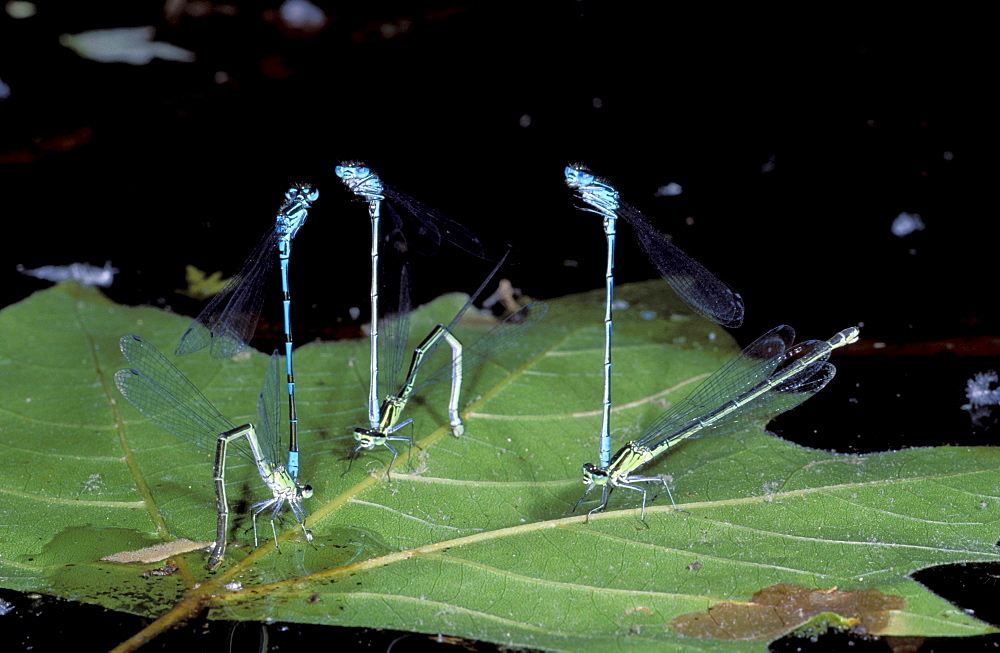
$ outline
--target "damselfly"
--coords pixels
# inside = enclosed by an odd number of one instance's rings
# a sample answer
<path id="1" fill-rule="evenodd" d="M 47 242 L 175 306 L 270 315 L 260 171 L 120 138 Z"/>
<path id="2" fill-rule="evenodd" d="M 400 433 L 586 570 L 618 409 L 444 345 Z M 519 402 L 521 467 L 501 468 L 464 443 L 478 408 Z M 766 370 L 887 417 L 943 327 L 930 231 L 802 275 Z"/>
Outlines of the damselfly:
<path id="1" fill-rule="evenodd" d="M 640 492 L 642 496 L 642 509 L 640 519 L 644 518 L 648 490 L 635 483 L 661 483 L 674 503 L 665 479 L 658 476 L 643 476 L 632 472 L 686 439 L 728 433 L 756 423 L 765 422 L 798 405 L 821 390 L 835 376 L 835 367 L 827 360 L 832 350 L 856 342 L 861 334 L 857 326 L 844 329 L 829 340 L 811 340 L 793 345 L 795 333 L 791 327 L 783 325 L 769 331 L 714 373 L 688 396 L 652 422 L 638 439 L 627 443 L 613 457 L 609 465 L 583 464 L 583 481 L 588 487 L 573 511 L 596 485 L 602 487 L 602 501 L 591 513 L 605 509 L 613 488 L 620 487 Z"/>
<path id="2" fill-rule="evenodd" d="M 351 192 L 368 202 L 371 222 L 371 290 L 370 295 L 371 315 L 370 350 L 369 425 L 372 430 L 378 429 L 381 421 L 378 387 L 379 328 L 380 254 L 383 247 L 397 255 L 419 254 L 423 255 L 435 253 L 443 244 L 448 243 L 480 258 L 484 254 L 482 244 L 469 230 L 422 203 L 384 183 L 367 165 L 359 162 L 344 162 L 335 168 L 335 172 Z M 383 206 L 387 219 L 383 223 Z"/>
<path id="3" fill-rule="evenodd" d="M 604 468 L 610 464 L 611 363 L 613 288 L 614 284 L 614 259 L 617 219 L 622 218 L 634 228 L 640 243 L 661 275 L 685 302 L 708 319 L 727 327 L 738 327 L 743 321 L 744 305 L 741 296 L 692 258 L 670 242 L 669 238 L 660 232 L 635 208 L 620 200 L 618 191 L 605 179 L 598 177 L 582 164 L 574 164 L 564 168 L 565 182 L 590 207 L 581 209 L 602 216 L 607 241 L 605 325 L 603 418 L 599 446 L 599 463 Z"/>
<path id="4" fill-rule="evenodd" d="M 377 419 L 374 427 L 355 429 L 356 446 L 353 453 L 384 446 L 392 452 L 391 468 L 398 454 L 390 442 L 395 441 L 407 442 L 412 451 L 412 437 L 395 434 L 403 427 L 413 422 L 412 418 L 400 421 L 402 413 L 411 398 L 430 385 L 446 379 L 451 379 L 451 392 L 448 407 L 449 423 L 455 437 L 464 434 L 464 425 L 459 415 L 459 403 L 463 378 L 487 361 L 508 349 L 526 333 L 538 324 L 547 312 L 547 306 L 543 301 L 528 304 L 506 318 L 469 346 L 465 348 L 454 334 L 455 327 L 487 286 L 506 259 L 506 255 L 458 312 L 448 325 L 438 324 L 415 349 L 405 379 L 400 376 L 405 355 L 409 329 L 409 307 L 407 266 L 402 267 L 400 309 L 396 315 L 386 320 L 383 326 L 388 335 L 383 346 L 387 369 L 384 400 L 378 408 Z M 418 374 L 442 342 L 447 342 L 452 351 L 451 359 L 444 365 L 418 382 Z M 373 374 L 371 384 L 377 383 Z"/>
<path id="5" fill-rule="evenodd" d="M 183 334 L 174 353 L 181 356 L 209 347 L 211 355 L 216 358 L 229 358 L 245 348 L 256 330 L 268 281 L 274 268 L 273 256 L 277 254 L 281 276 L 283 316 L 284 320 L 286 370 L 289 411 L 289 448 L 287 469 L 293 478 L 297 478 L 299 465 L 298 460 L 297 419 L 293 365 L 293 344 L 290 311 L 290 288 L 288 270 L 292 240 L 306 220 L 312 203 L 318 199 L 319 191 L 305 182 L 291 186 L 286 192 L 284 201 L 277 214 L 274 228 L 268 230 L 256 248 L 247 259 L 239 273 L 232 277 Z"/>
<path id="6" fill-rule="evenodd" d="M 276 350 L 271 357 L 263 389 L 257 403 L 257 423 L 238 426 L 223 416 L 189 379 L 148 342 L 134 335 L 126 335 L 120 339 L 120 347 L 130 366 L 115 373 L 116 384 L 123 396 L 148 419 L 176 437 L 201 447 L 216 449 L 213 473 L 218 517 L 216 539 L 208 560 L 208 569 L 218 568 L 224 558 L 228 528 L 229 511 L 225 485 L 227 454 L 231 449 L 255 465 L 262 480 L 274 496 L 252 504 L 255 547 L 258 543 L 256 520 L 258 515 L 268 509 L 276 548 L 277 535 L 274 523 L 283 505 L 287 503 L 298 521 L 307 540 L 313 539 L 304 526 L 305 512 L 301 505 L 302 500 L 312 496 L 312 487 L 300 485 L 280 463 L 279 429 L 280 419 L 280 361 Z"/>

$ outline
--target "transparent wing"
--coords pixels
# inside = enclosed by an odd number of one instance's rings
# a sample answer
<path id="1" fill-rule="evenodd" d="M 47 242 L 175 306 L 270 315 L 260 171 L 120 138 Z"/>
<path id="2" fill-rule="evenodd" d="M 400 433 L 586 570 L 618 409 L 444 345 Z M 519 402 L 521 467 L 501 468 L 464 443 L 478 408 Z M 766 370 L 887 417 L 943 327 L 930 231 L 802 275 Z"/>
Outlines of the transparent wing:
<path id="1" fill-rule="evenodd" d="M 787 385 L 783 383 L 775 386 L 763 394 L 744 404 L 722 419 L 707 426 L 691 437 L 698 438 L 721 435 L 752 426 L 764 424 L 781 414 L 796 407 L 820 391 L 835 375 L 836 369 L 830 362 L 818 361 L 807 365 L 794 383 Z"/>
<path id="2" fill-rule="evenodd" d="M 404 264 L 400 270 L 399 298 L 395 313 L 387 316 L 380 321 L 380 331 L 382 335 L 382 343 L 379 350 L 380 380 L 379 396 L 383 398 L 392 393 L 403 383 L 402 371 L 408 350 L 407 346 L 409 333 L 411 308 L 409 290 L 410 286 L 409 273 L 409 266 Z"/>
<path id="3" fill-rule="evenodd" d="M 428 255 L 436 253 L 443 244 L 447 243 L 480 258 L 484 257 L 484 249 L 478 238 L 468 229 L 439 212 L 395 188 L 386 186 L 383 194 L 386 199 L 383 203 L 391 223 L 383 232 L 383 238 L 391 247 L 400 252 L 407 252 Z"/>
<path id="4" fill-rule="evenodd" d="M 786 352 L 793 345 L 795 334 L 793 327 L 781 325 L 763 335 L 713 374 L 689 395 L 659 417 L 649 425 L 637 442 L 655 449 L 655 444 L 670 439 L 693 423 L 701 421 L 747 393 L 768 379 L 782 363 Z M 766 392 L 755 400 L 749 401 L 728 414 L 725 419 L 706 428 L 693 437 L 703 437 L 737 430 L 756 416 L 767 414 L 772 405 L 777 409 L 784 403 L 785 397 L 778 401 L 777 393 Z M 805 400 L 806 395 L 795 404 Z"/>
<path id="5" fill-rule="evenodd" d="M 232 278 L 201 312 L 182 336 L 175 350 L 176 355 L 183 356 L 210 346 L 210 352 L 213 358 L 230 358 L 245 348 L 255 332 L 269 281 L 276 266 L 276 256 L 277 232 L 271 227 L 246 260 L 240 272 Z"/>
<path id="6" fill-rule="evenodd" d="M 452 319 L 446 327 L 449 332 L 454 333 L 454 329 L 469 309 L 479 298 L 508 258 L 511 250 L 508 250 L 495 266 L 485 279 L 469 298 Z M 425 360 L 429 360 L 433 354 L 443 343 L 443 339 L 439 339 L 426 350 Z M 446 369 L 450 369 L 450 364 Z"/>
<path id="7" fill-rule="evenodd" d="M 469 374 L 489 360 L 498 357 L 523 337 L 543 319 L 549 309 L 545 302 L 534 302 L 523 307 L 506 318 L 469 346 L 462 348 L 462 364 L 463 374 Z M 431 374 L 415 386 L 413 395 L 430 385 L 452 377 L 453 361 L 449 360 L 448 364 Z"/>
<path id="8" fill-rule="evenodd" d="M 257 432 L 259 444 L 263 457 L 272 469 L 281 463 L 281 404 L 280 400 L 281 388 L 280 374 L 281 370 L 281 358 L 275 349 L 270 358 L 262 390 L 258 397 L 257 408 Z"/>
<path id="9" fill-rule="evenodd" d="M 619 200 L 619 207 L 615 213 L 635 229 L 640 243 L 660 274 L 683 300 L 705 317 L 723 326 L 736 327 L 743 323 L 744 303 L 741 295 L 703 266 L 672 243 L 669 238 L 655 228 L 637 209 Z"/>
<path id="10" fill-rule="evenodd" d="M 151 421 L 177 437 L 198 446 L 214 450 L 219 435 L 237 426 L 218 412 L 212 403 L 195 387 L 193 383 L 148 342 L 134 335 L 126 335 L 120 339 L 120 347 L 130 366 L 115 373 L 115 382 L 120 392 L 132 405 Z M 254 459 L 249 447 L 242 438 L 229 445 L 250 461 Z"/>

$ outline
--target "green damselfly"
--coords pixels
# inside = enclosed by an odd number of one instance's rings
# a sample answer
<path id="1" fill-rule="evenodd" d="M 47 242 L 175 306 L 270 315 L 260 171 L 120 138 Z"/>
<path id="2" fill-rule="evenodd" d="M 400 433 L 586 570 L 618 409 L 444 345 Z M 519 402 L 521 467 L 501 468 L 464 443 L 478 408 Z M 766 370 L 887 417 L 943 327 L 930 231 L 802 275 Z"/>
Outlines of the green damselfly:
<path id="1" fill-rule="evenodd" d="M 542 320 L 549 307 L 543 302 L 535 302 L 524 306 L 500 322 L 469 346 L 463 346 L 454 333 L 457 324 L 485 289 L 506 259 L 506 254 L 449 323 L 436 325 L 413 352 L 407 372 L 402 377 L 403 363 L 409 329 L 408 267 L 404 265 L 401 272 L 401 293 L 398 313 L 384 321 L 383 330 L 388 334 L 383 347 L 387 374 L 382 375 L 384 398 L 376 413 L 378 420 L 372 428 L 357 427 L 354 434 L 357 444 L 352 454 L 384 445 L 392 453 L 391 468 L 399 453 L 390 443 L 394 441 L 406 442 L 412 449 L 412 437 L 396 434 L 401 428 L 412 423 L 412 418 L 401 420 L 402 413 L 412 397 L 431 385 L 444 380 L 451 380 L 451 391 L 448 406 L 449 424 L 455 437 L 464 434 L 464 425 L 459 414 L 459 403 L 463 380 L 467 374 L 508 349 Z M 449 361 L 418 382 L 416 377 L 441 343 L 448 343 L 452 355 Z M 371 382 L 375 386 L 377 378 L 373 371 Z"/>
<path id="2" fill-rule="evenodd" d="M 687 439 L 733 432 L 754 423 L 765 422 L 798 405 L 821 390 L 835 376 L 835 367 L 827 360 L 832 350 L 856 342 L 861 331 L 856 327 L 844 329 L 828 340 L 811 340 L 793 345 L 795 333 L 791 326 L 782 325 L 766 333 L 712 375 L 689 395 L 652 422 L 638 439 L 629 442 L 612 457 L 609 466 L 600 466 L 589 463 L 583 464 L 583 482 L 589 487 L 576 505 L 574 511 L 595 486 L 602 487 L 602 501 L 591 513 L 603 510 L 607 505 L 611 491 L 618 486 L 642 493 L 642 506 L 640 520 L 644 520 L 648 491 L 635 483 L 661 483 L 674 503 L 665 479 L 659 476 L 643 476 L 632 472 Z"/>
<path id="3" fill-rule="evenodd" d="M 301 501 L 312 496 L 312 487 L 298 483 L 278 461 L 282 459 L 279 434 L 280 412 L 280 359 L 276 350 L 270 359 L 263 390 L 258 397 L 256 426 L 248 423 L 238 426 L 223 416 L 186 376 L 150 344 L 138 336 L 126 335 L 120 339 L 120 347 L 130 366 L 115 373 L 116 384 L 123 396 L 148 419 L 173 435 L 198 446 L 215 449 L 213 476 L 218 514 L 216 539 L 206 567 L 213 569 L 219 566 L 224 558 L 227 537 L 229 511 L 225 485 L 225 473 L 228 451 L 233 450 L 256 466 L 261 478 L 273 496 L 252 505 L 255 547 L 258 543 L 256 517 L 268 509 L 276 548 L 277 535 L 274 523 L 283 505 L 287 502 L 308 541 L 313 538 L 304 525 L 305 516 Z"/>

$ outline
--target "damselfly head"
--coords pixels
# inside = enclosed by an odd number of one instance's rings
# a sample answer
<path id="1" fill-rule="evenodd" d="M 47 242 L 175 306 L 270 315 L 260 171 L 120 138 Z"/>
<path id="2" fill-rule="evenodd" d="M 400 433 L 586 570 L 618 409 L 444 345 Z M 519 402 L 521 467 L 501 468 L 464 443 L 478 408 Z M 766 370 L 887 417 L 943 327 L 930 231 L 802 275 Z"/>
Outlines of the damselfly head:
<path id="1" fill-rule="evenodd" d="M 335 167 L 335 174 L 342 179 L 346 180 L 366 177 L 371 175 L 371 171 L 369 167 L 362 162 L 354 161 L 346 161 Z"/>
<path id="2" fill-rule="evenodd" d="M 566 184 L 571 188 L 577 188 L 591 184 L 595 180 L 595 176 L 583 163 L 575 163 L 567 166 L 564 170 Z"/>
<path id="3" fill-rule="evenodd" d="M 382 435 L 375 430 L 359 427 L 355 429 L 354 436 L 358 443 L 358 449 L 373 450 L 376 445 L 375 438 Z"/>
<path id="4" fill-rule="evenodd" d="M 313 489 L 311 485 L 307 485 L 303 486 L 297 485 L 296 490 L 297 495 L 301 499 L 307 499 L 313 497 Z"/>
<path id="5" fill-rule="evenodd" d="M 586 485 L 603 485 L 607 482 L 608 476 L 607 470 L 599 467 L 591 463 L 585 463 L 582 465 L 583 477 L 583 483 Z"/>
<path id="6" fill-rule="evenodd" d="M 319 196 L 319 191 L 307 183 L 297 183 L 287 190 L 285 196 L 288 201 L 313 202 L 317 200 Z"/>

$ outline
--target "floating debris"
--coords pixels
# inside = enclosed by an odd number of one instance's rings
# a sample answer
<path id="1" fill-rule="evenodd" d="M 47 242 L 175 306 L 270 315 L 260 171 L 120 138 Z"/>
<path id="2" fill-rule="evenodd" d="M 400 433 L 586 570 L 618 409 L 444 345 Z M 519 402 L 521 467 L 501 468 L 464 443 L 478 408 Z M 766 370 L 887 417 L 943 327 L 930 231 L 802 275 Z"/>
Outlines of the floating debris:
<path id="1" fill-rule="evenodd" d="M 282 23 L 287 27 L 309 33 L 315 33 L 320 31 L 328 24 L 328 19 L 323 10 L 307 0 L 286 0 L 279 9 L 279 15 Z"/>
<path id="2" fill-rule="evenodd" d="M 991 371 L 976 373 L 972 379 L 967 380 L 966 395 L 970 403 L 962 406 L 962 410 L 971 410 L 973 408 L 1000 404 L 1000 387 L 996 388 L 991 388 L 991 384 L 996 384 L 1000 379 L 996 371 Z"/>
<path id="3" fill-rule="evenodd" d="M 173 556 L 214 546 L 214 542 L 196 542 L 183 538 L 174 541 L 156 545 L 133 551 L 120 552 L 100 559 L 104 561 L 123 563 L 151 563 L 166 559 Z"/>
<path id="4" fill-rule="evenodd" d="M 186 289 L 175 289 L 176 293 L 198 300 L 206 299 L 217 295 L 225 286 L 231 278 L 223 278 L 220 270 L 211 274 L 207 274 L 193 265 L 187 265 L 185 269 L 185 279 L 188 285 Z"/>
<path id="5" fill-rule="evenodd" d="M 155 58 L 173 61 L 186 62 L 195 62 L 195 53 L 165 42 L 152 41 L 155 31 L 153 25 L 140 27 L 118 28 L 85 31 L 77 34 L 62 34 L 59 38 L 59 43 L 75 52 L 82 57 L 104 63 L 127 63 L 133 65 L 146 65 Z"/>
<path id="6" fill-rule="evenodd" d="M 143 571 L 142 576 L 145 577 L 170 576 L 178 570 L 178 567 L 174 565 L 172 561 L 168 560 L 166 564 L 162 567 L 154 569 L 150 569 Z"/>
<path id="7" fill-rule="evenodd" d="M 680 184 L 673 182 L 669 183 L 660 187 L 655 191 L 654 196 L 659 197 L 675 196 L 679 195 L 684 191 Z"/>
<path id="8" fill-rule="evenodd" d="M 899 237 L 903 237 L 916 231 L 923 230 L 925 226 L 919 214 L 913 214 L 902 212 L 893 220 L 891 228 L 892 233 Z"/>
<path id="9" fill-rule="evenodd" d="M 5 8 L 8 15 L 15 19 L 20 19 L 29 18 L 33 16 L 38 12 L 35 3 L 21 0 L 12 0 L 7 2 Z"/>
<path id="10" fill-rule="evenodd" d="M 54 282 L 75 281 L 85 286 L 111 287 L 114 276 L 120 271 L 116 268 L 112 268 L 109 260 L 102 269 L 85 263 L 74 263 L 67 266 L 49 265 L 27 270 L 23 265 L 17 264 L 16 269 L 22 274 L 33 277 Z"/>

